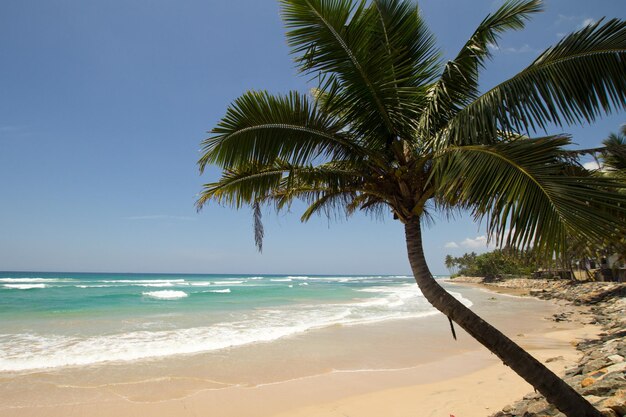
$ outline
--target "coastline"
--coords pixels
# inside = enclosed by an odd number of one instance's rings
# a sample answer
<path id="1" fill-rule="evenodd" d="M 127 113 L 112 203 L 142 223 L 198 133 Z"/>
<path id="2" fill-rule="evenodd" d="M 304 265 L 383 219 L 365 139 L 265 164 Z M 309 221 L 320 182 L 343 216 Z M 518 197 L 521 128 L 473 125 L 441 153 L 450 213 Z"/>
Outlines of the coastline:
<path id="1" fill-rule="evenodd" d="M 445 318 L 439 315 L 420 319 L 400 320 L 364 326 L 340 326 L 317 330 L 276 342 L 229 350 L 212 355 L 204 355 L 145 362 L 37 372 L 18 377 L 0 373 L 0 414 L 8 416 L 44 416 L 103 415 L 131 416 L 138 413 L 158 416 L 217 415 L 228 417 L 275 417 L 354 416 L 405 415 L 413 411 L 423 416 L 434 415 L 484 416 L 494 412 L 531 390 L 527 384 L 458 328 L 459 342 L 453 342 Z M 530 299 L 518 300 L 507 295 L 488 293 L 481 288 L 466 288 L 477 303 L 474 308 L 542 360 L 550 360 L 549 366 L 559 372 L 575 363 L 578 354 L 570 342 L 587 338 L 598 333 L 599 328 L 590 324 L 581 326 L 544 319 L 563 308 L 555 303 Z M 231 372 L 231 381 L 223 376 L 215 377 L 215 369 L 235 358 L 243 368 Z M 528 317 L 528 323 L 511 320 L 519 313 Z"/>
<path id="2" fill-rule="evenodd" d="M 562 379 L 599 410 L 604 417 L 622 417 L 626 415 L 626 315 L 626 284 L 615 282 L 599 282 L 539 279 L 509 279 L 483 283 L 482 279 L 474 277 L 460 277 L 457 284 L 483 287 L 491 291 L 508 293 L 512 290 L 524 293 L 533 298 L 556 301 L 564 308 L 551 318 L 556 321 L 595 325 L 602 330 L 595 337 L 575 343 L 580 358 L 576 364 L 560 374 Z M 538 393 L 529 393 L 519 400 L 504 407 L 491 417 L 504 417 L 565 416 Z M 571 310 L 571 306 L 576 306 L 575 312 Z"/>

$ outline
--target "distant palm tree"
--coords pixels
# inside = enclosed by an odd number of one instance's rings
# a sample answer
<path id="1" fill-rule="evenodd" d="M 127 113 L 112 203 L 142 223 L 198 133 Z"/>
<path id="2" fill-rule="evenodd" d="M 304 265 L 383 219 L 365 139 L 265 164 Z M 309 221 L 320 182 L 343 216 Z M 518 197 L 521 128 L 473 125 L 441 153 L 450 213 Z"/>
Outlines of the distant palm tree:
<path id="1" fill-rule="evenodd" d="M 301 219 L 306 222 L 315 213 L 329 214 L 337 209 L 349 215 L 358 210 L 377 213 L 389 211 L 404 224 L 409 259 L 417 284 L 429 302 L 473 336 L 569 416 L 600 416 L 599 412 L 547 368 L 441 288 L 430 273 L 423 254 L 421 222 L 429 212 L 468 210 L 478 219 L 484 218 L 497 243 L 516 248 L 532 247 L 549 256 L 564 250 L 567 233 L 595 238 L 613 230 L 612 210 L 626 202 L 626 196 L 604 191 L 614 185 L 610 179 L 593 177 L 574 162 L 562 148 L 571 142 L 564 135 L 528 139 L 527 132 L 553 125 L 592 121 L 601 114 L 626 107 L 626 23 L 616 19 L 595 23 L 570 35 L 546 51 L 521 72 L 484 93 L 479 92 L 478 75 L 503 31 L 522 28 L 529 16 L 542 10 L 541 0 L 512 0 L 484 19 L 456 57 L 444 65 L 425 22 L 414 3 L 398 0 L 282 0 L 282 15 L 288 30 L 287 37 L 300 69 L 319 81 L 311 96 L 294 92 L 276 96 L 263 91 L 250 91 L 234 101 L 203 146 L 200 170 L 213 163 L 224 169 L 220 180 L 205 185 L 197 202 L 198 209 L 210 200 L 238 208 L 248 204 L 254 208 L 256 244 L 261 248 L 260 205 L 272 203 L 277 211 L 288 207 L 295 198 L 310 203 Z"/>
<path id="2" fill-rule="evenodd" d="M 452 272 L 456 270 L 456 264 L 455 260 L 450 254 L 446 255 L 444 263 L 446 268 L 448 269 L 450 273 L 454 273 Z"/>
<path id="3" fill-rule="evenodd" d="M 612 133 L 601 143 L 605 146 L 601 153 L 601 159 L 603 167 L 607 172 L 607 174 L 620 178 L 623 180 L 626 179 L 626 124 L 621 126 L 619 133 Z"/>

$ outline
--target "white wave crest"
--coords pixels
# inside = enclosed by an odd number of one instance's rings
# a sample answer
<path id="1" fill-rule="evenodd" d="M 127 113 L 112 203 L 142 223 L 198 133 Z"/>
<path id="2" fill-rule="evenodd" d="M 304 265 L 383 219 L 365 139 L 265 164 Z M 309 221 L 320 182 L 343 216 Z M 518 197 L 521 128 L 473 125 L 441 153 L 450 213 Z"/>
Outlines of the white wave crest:
<path id="1" fill-rule="evenodd" d="M 161 279 L 147 280 L 139 279 L 137 280 L 103 280 L 98 282 L 109 283 L 113 283 L 136 284 L 154 284 L 175 283 L 183 283 L 186 281 L 183 279 Z"/>
<path id="2" fill-rule="evenodd" d="M 50 278 L 0 278 L 0 282 L 15 283 L 40 283 L 53 282 L 68 281 L 68 279 Z"/>
<path id="3" fill-rule="evenodd" d="M 80 288 L 105 288 L 116 287 L 116 285 L 75 285 L 75 287 Z"/>
<path id="4" fill-rule="evenodd" d="M 38 289 L 45 288 L 48 286 L 45 284 L 5 284 L 4 286 L 5 288 L 14 289 L 26 290 L 31 289 Z"/>
<path id="5" fill-rule="evenodd" d="M 175 286 L 173 283 L 169 282 L 165 282 L 161 283 L 156 283 L 136 284 L 132 284 L 133 286 L 146 287 L 171 287 Z"/>
<path id="6" fill-rule="evenodd" d="M 170 300 L 183 298 L 188 297 L 188 294 L 182 291 L 164 290 L 163 291 L 143 292 L 142 294 L 146 296 L 159 299 Z"/>
<path id="7" fill-rule="evenodd" d="M 203 323 L 197 327 L 145 327 L 115 334 L 28 334 L 24 333 L 0 334 L 0 371 L 18 371 L 69 366 L 79 366 L 111 361 L 129 361 L 147 358 L 206 352 L 254 343 L 267 342 L 296 334 L 330 326 L 351 326 L 424 317 L 441 314 L 428 304 L 415 284 L 396 284 L 392 285 L 374 284 L 379 286 L 350 290 L 347 298 L 321 304 L 315 300 L 305 303 L 274 305 L 266 309 L 261 307 L 248 310 L 242 315 L 221 316 L 210 324 Z M 145 296 L 163 300 L 173 300 L 189 297 L 184 291 L 162 290 L 141 293 Z M 200 292 L 230 293 L 232 288 L 213 287 Z M 458 293 L 450 293 L 469 307 L 472 303 Z M 5 285 L 43 285 L 40 283 Z M 214 299 L 218 301 L 222 296 L 216 294 Z M 224 295 L 223 300 L 228 301 L 231 297 Z"/>

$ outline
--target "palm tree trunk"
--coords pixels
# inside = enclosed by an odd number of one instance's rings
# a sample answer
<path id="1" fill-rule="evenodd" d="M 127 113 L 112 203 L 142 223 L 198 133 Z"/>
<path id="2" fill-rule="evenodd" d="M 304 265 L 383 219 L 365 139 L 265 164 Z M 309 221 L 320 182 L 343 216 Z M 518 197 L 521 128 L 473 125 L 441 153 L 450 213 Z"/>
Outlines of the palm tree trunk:
<path id="1" fill-rule="evenodd" d="M 545 396 L 547 401 L 555 405 L 558 409 L 569 417 L 601 417 L 601 413 L 561 379 L 506 336 L 478 316 L 453 297 L 434 280 L 427 266 L 423 252 L 420 219 L 415 218 L 408 221 L 405 225 L 405 231 L 409 260 L 416 281 L 425 298 L 436 308 L 460 326 L 468 333 L 497 356 L 508 366 Z"/>

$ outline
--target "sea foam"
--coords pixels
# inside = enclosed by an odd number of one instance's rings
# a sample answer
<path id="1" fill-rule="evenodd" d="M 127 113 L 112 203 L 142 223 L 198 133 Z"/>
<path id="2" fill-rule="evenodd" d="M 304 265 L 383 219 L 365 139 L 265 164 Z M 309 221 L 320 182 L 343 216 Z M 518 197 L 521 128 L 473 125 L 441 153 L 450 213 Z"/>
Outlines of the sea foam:
<path id="1" fill-rule="evenodd" d="M 46 284 L 5 284 L 4 286 L 5 288 L 14 289 L 28 290 L 29 289 L 37 289 L 46 288 Z"/>
<path id="2" fill-rule="evenodd" d="M 67 279 L 53 278 L 0 278 L 0 282 L 13 283 L 36 283 L 57 282 L 68 281 Z"/>
<path id="3" fill-rule="evenodd" d="M 72 335 L 0 334 L 0 371 L 19 371 L 45 368 L 92 364 L 110 361 L 129 361 L 155 357 L 205 352 L 254 343 L 267 342 L 315 329 L 336 325 L 354 325 L 375 323 L 390 320 L 423 317 L 439 313 L 426 303 L 418 288 L 414 284 L 389 287 L 373 287 L 359 293 L 364 294 L 370 293 L 373 297 L 345 302 L 338 302 L 322 304 L 317 303 L 279 306 L 251 311 L 245 318 L 233 321 L 220 321 L 207 326 L 171 329 L 129 331 L 117 334 L 76 336 Z M 188 297 L 184 291 L 164 290 L 142 293 L 146 296 L 167 300 Z M 463 299 L 460 294 L 452 293 L 466 305 L 471 305 L 470 300 Z M 210 291 L 225 293 L 231 289 L 219 289 Z"/>
<path id="4" fill-rule="evenodd" d="M 188 294 L 182 291 L 165 290 L 161 291 L 143 292 L 142 294 L 146 296 L 159 299 L 170 300 L 178 299 L 188 297 Z"/>

